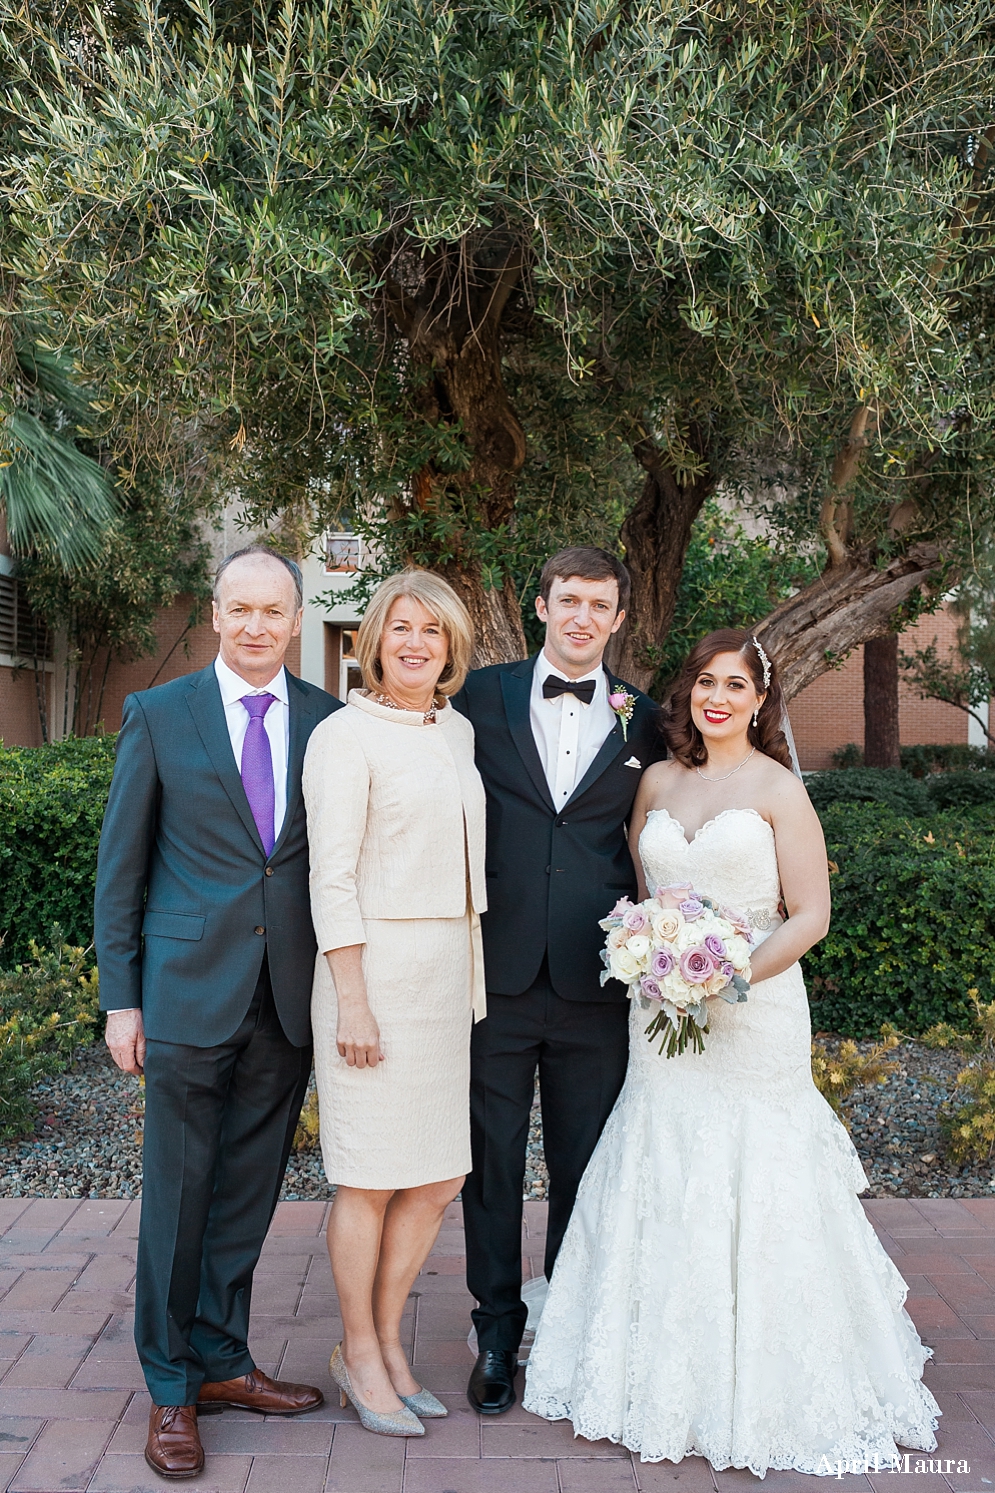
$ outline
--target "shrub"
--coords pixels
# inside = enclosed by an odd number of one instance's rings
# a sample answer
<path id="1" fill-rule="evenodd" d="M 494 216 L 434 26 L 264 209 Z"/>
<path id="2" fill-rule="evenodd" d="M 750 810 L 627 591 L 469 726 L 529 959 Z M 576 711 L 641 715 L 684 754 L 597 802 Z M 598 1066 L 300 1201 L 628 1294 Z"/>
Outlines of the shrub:
<path id="1" fill-rule="evenodd" d="M 851 742 L 832 752 L 832 762 L 835 769 L 852 769 L 864 766 L 864 755 L 863 750 L 858 744 Z"/>
<path id="2" fill-rule="evenodd" d="M 8 965 L 30 958 L 31 941 L 56 922 L 62 927 L 69 943 L 86 947 L 92 942 L 92 908 L 97 846 L 113 765 L 113 736 L 69 740 L 38 748 L 0 748 L 0 933 L 4 938 L 0 961 Z"/>
<path id="3" fill-rule="evenodd" d="M 917 815 L 930 813 L 931 804 L 925 787 L 900 769 L 881 769 L 853 768 L 847 771 L 828 771 L 806 776 L 806 786 L 813 803 L 820 813 L 831 805 L 842 802 L 851 803 L 863 802 L 883 805 L 900 814 Z"/>
<path id="4" fill-rule="evenodd" d="M 35 1113 L 29 1090 L 42 1074 L 58 1072 L 69 1065 L 77 1048 L 91 1042 L 98 1011 L 98 983 L 96 970 L 86 970 L 88 950 L 65 943 L 61 929 L 56 925 L 50 930 L 51 951 L 30 944 L 31 963 L 0 972 L 0 1141 L 22 1134 L 30 1128 Z"/>
<path id="5" fill-rule="evenodd" d="M 940 810 L 966 808 L 978 805 L 995 805 L 995 773 L 971 770 L 940 773 L 931 778 L 925 786 L 933 804 Z"/>
<path id="6" fill-rule="evenodd" d="M 952 1095 L 939 1109 L 939 1120 L 951 1159 L 960 1166 L 970 1161 L 989 1162 L 995 1149 L 995 1003 L 983 1004 L 978 1000 L 978 990 L 969 991 L 974 1007 L 974 1031 L 957 1031 L 945 1023 L 939 1023 L 924 1034 L 923 1040 L 927 1046 L 943 1048 L 952 1047 L 975 1059 L 958 1074 L 956 1082 L 959 1093 L 956 1099 Z"/>
<path id="7" fill-rule="evenodd" d="M 884 1084 L 891 1073 L 899 1067 L 898 1063 L 885 1057 L 899 1045 L 899 1034 L 886 1029 L 882 1040 L 867 1053 L 861 1054 L 854 1040 L 848 1039 L 831 1044 L 819 1039 L 812 1041 L 811 1058 L 813 1082 L 840 1118 L 842 1103 L 858 1087 L 868 1086 L 873 1083 Z"/>
<path id="8" fill-rule="evenodd" d="M 832 874 L 833 918 L 828 936 L 805 956 L 804 964 L 816 1028 L 858 1038 L 875 1035 L 885 1021 L 915 1035 L 942 1021 L 960 1029 L 969 1026 L 974 1013 L 970 990 L 977 988 L 986 1002 L 995 999 L 995 962 L 991 929 L 995 915 L 995 814 L 980 808 L 972 815 L 934 814 L 927 819 L 908 820 L 879 805 L 839 803 L 821 811 Z"/>
<path id="9" fill-rule="evenodd" d="M 929 774 L 967 769 L 995 769 L 995 751 L 989 751 L 984 748 L 963 743 L 906 746 L 900 749 L 901 768 L 919 779 Z"/>

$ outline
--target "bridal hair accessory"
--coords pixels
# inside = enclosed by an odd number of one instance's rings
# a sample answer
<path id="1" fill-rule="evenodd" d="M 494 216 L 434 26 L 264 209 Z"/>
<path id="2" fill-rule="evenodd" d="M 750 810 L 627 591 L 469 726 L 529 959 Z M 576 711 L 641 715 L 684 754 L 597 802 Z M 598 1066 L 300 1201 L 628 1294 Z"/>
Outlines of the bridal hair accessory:
<path id="1" fill-rule="evenodd" d="M 763 686 L 764 690 L 768 689 L 770 685 L 771 675 L 771 664 L 769 658 L 754 635 L 752 640 L 761 661 L 763 669 Z"/>
<path id="2" fill-rule="evenodd" d="M 608 696 L 609 703 L 621 724 L 624 742 L 627 740 L 627 728 L 632 719 L 635 703 L 635 697 L 623 689 L 611 691 Z"/>
<path id="3" fill-rule="evenodd" d="M 749 918 L 728 908 L 717 909 L 711 900 L 696 893 L 690 883 L 658 888 L 654 896 L 636 905 L 623 897 L 599 925 L 608 934 L 601 955 L 605 968 L 601 976 L 601 985 L 614 977 L 627 986 L 630 999 L 638 999 L 656 1008 L 645 1033 L 651 1042 L 661 1037 L 659 1052 L 670 1058 L 689 1048 L 698 1053 L 704 1051 L 704 1037 L 709 1031 L 705 1002 L 716 995 L 733 1004 L 747 1000 L 751 986 L 750 948 L 754 941 Z"/>

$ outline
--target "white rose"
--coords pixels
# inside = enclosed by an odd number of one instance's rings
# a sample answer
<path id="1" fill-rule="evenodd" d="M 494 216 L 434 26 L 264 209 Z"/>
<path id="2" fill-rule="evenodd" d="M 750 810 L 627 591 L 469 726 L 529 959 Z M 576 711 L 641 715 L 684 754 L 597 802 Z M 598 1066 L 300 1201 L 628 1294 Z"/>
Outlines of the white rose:
<path id="1" fill-rule="evenodd" d="M 618 949 L 624 945 L 627 935 L 627 930 L 623 927 L 616 927 L 609 931 L 607 942 L 607 946 L 611 949 Z"/>
<path id="2" fill-rule="evenodd" d="M 613 977 L 619 979 L 624 983 L 631 983 L 639 973 L 639 960 L 632 956 L 628 949 L 624 947 L 613 951 L 610 966 Z"/>
<path id="3" fill-rule="evenodd" d="M 729 961 L 735 966 L 737 970 L 741 970 L 744 965 L 748 965 L 750 956 L 750 946 L 741 935 L 734 933 L 725 939 L 726 948 Z"/>
<path id="4" fill-rule="evenodd" d="M 627 953 L 640 964 L 647 959 L 653 947 L 652 941 L 647 935 L 638 934 L 629 937 L 625 946 Z"/>

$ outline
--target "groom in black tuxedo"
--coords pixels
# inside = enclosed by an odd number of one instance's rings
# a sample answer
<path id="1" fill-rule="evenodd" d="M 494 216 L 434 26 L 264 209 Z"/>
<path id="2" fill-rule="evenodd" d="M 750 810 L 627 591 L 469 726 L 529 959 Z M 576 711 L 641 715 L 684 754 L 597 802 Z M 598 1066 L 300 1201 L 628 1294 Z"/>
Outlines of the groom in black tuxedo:
<path id="1" fill-rule="evenodd" d="M 603 550 L 579 546 L 555 554 L 544 566 L 535 609 L 546 627 L 544 648 L 535 658 L 474 671 L 453 703 L 474 723 L 477 765 L 487 790 L 487 911 L 482 918 L 489 1015 L 473 1029 L 471 1065 L 471 1130 L 473 1169 L 463 1188 L 468 1287 L 479 1303 L 473 1314 L 480 1352 L 467 1389 L 470 1402 L 481 1414 L 501 1414 L 515 1402 L 513 1383 L 527 1312 L 521 1298 L 522 1198 L 528 1130 L 536 1072 L 540 1083 L 545 1157 L 550 1181 L 545 1273 L 549 1278 L 569 1219 L 580 1179 L 621 1088 L 626 1068 L 628 1000 L 621 984 L 600 985 L 602 932 L 598 924 L 621 896 L 636 893 L 636 879 L 626 842 L 626 824 L 642 771 L 664 755 L 653 702 L 619 680 L 602 664 L 605 646 L 624 620 L 631 582 L 623 564 Z"/>
<path id="2" fill-rule="evenodd" d="M 152 1403 L 145 1460 L 163 1478 L 196 1477 L 205 1463 L 197 1425 L 198 1409 L 232 1405 L 268 1414 L 294 1415 L 321 1405 L 320 1389 L 273 1380 L 255 1366 L 247 1342 L 253 1272 L 276 1204 L 311 1066 L 310 998 L 316 948 L 310 913 L 306 821 L 301 789 L 302 764 L 310 732 L 341 702 L 286 672 L 283 659 L 302 619 L 301 573 L 295 562 L 265 547 L 251 546 L 225 559 L 216 576 L 214 626 L 220 637 L 219 657 L 204 670 L 127 698 L 99 851 L 95 911 L 101 1004 L 107 1015 L 106 1041 L 118 1066 L 146 1080 L 143 1195 L 138 1250 L 135 1338 Z"/>

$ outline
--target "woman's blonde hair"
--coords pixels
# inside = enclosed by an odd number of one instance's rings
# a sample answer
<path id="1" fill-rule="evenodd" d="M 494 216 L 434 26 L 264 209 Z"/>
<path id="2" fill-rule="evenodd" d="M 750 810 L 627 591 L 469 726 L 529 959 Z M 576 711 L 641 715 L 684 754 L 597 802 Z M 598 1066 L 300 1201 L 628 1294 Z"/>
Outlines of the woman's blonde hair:
<path id="1" fill-rule="evenodd" d="M 462 687 L 469 669 L 473 647 L 473 628 L 469 613 L 454 589 L 443 579 L 432 572 L 412 567 L 388 578 L 378 586 L 360 624 L 355 645 L 356 657 L 367 689 L 378 691 L 383 687 L 380 647 L 384 629 L 394 602 L 401 597 L 415 598 L 437 620 L 446 635 L 450 655 L 435 688 L 447 697 L 456 694 Z"/>

